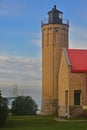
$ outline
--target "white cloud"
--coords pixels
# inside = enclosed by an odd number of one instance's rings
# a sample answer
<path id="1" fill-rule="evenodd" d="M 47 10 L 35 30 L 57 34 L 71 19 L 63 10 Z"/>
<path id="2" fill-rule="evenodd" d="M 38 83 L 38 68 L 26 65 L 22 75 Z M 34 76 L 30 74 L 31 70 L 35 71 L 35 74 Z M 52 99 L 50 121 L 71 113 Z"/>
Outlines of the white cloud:
<path id="1" fill-rule="evenodd" d="M 0 15 L 9 16 L 19 15 L 21 12 L 21 8 L 24 6 L 16 0 L 0 0 Z"/>
<path id="2" fill-rule="evenodd" d="M 37 40 L 32 40 L 32 44 L 36 46 L 40 46 L 41 48 L 41 39 L 35 39 Z"/>
<path id="3" fill-rule="evenodd" d="M 1 30 L 0 31 L 1 36 L 2 34 L 7 37 L 12 37 L 10 36 L 15 37 L 17 36 L 24 37 L 25 40 L 27 45 L 31 44 L 30 43 L 35 46 L 41 47 L 41 36 L 39 32 L 32 32 L 24 30 L 20 31 L 21 30 L 12 30 L 8 29 L 10 30 L 3 29 Z M 4 47 L 6 45 L 7 47 L 7 43 L 9 43 L 7 40 L 5 44 L 5 42 L 1 44 L 4 44 Z M 14 53 L 15 55 L 15 52 Z"/>
<path id="4" fill-rule="evenodd" d="M 20 79 L 24 79 L 22 81 L 24 80 L 24 82 L 27 78 L 28 82 L 30 80 L 34 80 L 41 79 L 41 59 L 37 58 L 33 58 L 17 57 L 12 57 L 4 56 L 0 56 L 0 73 L 2 73 L 2 75 L 0 75 L 1 78 L 5 73 L 5 77 L 8 79 L 11 79 L 16 81 L 16 80 L 20 82 L 21 82 Z M 16 76 L 18 77 L 19 75 L 19 78 L 16 78 Z M 13 78 L 14 76 L 15 78 L 15 79 Z M 7 74 L 7 78 L 6 76 Z"/>
<path id="5" fill-rule="evenodd" d="M 16 83 L 19 91 L 18 92 L 20 95 L 21 91 L 22 90 L 23 90 L 25 95 L 30 95 L 35 98 L 36 97 L 39 102 L 40 99 L 38 98 L 41 98 L 41 60 L 40 58 L 36 58 L 20 57 L 12 57 L 8 56 L 2 55 L 0 57 L 0 89 L 5 97 L 7 95 L 12 96 L 13 94 L 13 87 L 14 83 Z"/>
<path id="6" fill-rule="evenodd" d="M 70 48 L 76 48 L 87 49 L 87 28 L 76 26 L 71 26 L 70 29 Z"/>
<path id="7" fill-rule="evenodd" d="M 27 44 L 32 43 L 32 45 L 41 47 L 41 36 L 39 32 L 29 32 L 25 34 L 28 36 Z M 30 39 L 29 37 L 30 35 Z M 33 39 L 33 40 L 32 41 L 32 39 Z"/>

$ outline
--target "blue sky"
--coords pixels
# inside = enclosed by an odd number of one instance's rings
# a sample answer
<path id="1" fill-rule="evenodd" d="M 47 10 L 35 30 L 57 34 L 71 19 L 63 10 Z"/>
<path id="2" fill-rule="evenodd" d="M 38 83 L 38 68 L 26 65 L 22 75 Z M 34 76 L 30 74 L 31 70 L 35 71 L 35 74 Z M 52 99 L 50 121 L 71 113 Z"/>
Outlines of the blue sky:
<path id="1" fill-rule="evenodd" d="M 52 7 L 56 4 L 58 9 L 63 12 L 63 17 L 64 19 L 68 19 L 70 24 L 69 31 L 69 42 L 70 48 L 80 48 L 87 49 L 87 0 L 35 0 L 0 0 L 0 89 L 2 90 L 3 96 L 13 96 L 13 85 L 17 83 L 18 90 L 18 94 L 21 94 L 21 90 L 25 95 L 29 95 L 32 96 L 40 105 L 41 99 L 41 69 L 42 71 L 41 64 L 41 20 L 45 18 L 47 18 L 47 12 L 52 9 Z"/>

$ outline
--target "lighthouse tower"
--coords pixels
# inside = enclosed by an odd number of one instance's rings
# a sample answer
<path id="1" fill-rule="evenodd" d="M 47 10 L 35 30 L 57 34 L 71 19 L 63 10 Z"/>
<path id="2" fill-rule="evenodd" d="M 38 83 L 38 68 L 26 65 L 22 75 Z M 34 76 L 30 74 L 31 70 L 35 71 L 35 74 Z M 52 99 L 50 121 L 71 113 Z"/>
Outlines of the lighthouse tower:
<path id="1" fill-rule="evenodd" d="M 55 4 L 51 11 L 48 12 L 48 19 L 45 19 L 41 21 L 42 35 L 42 101 L 41 114 L 46 115 L 53 115 L 58 113 L 58 76 L 60 64 L 61 56 L 62 52 L 62 48 L 68 48 L 68 32 L 69 24 L 68 20 L 63 20 L 62 15 L 64 14 L 56 8 L 56 6 Z"/>

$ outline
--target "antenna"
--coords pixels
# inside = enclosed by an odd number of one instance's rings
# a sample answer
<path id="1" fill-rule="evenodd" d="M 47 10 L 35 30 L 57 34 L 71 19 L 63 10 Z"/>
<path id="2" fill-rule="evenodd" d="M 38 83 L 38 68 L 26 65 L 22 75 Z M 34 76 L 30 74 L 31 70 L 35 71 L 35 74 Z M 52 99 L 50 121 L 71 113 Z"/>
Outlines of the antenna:
<path id="1" fill-rule="evenodd" d="M 21 90 L 21 96 L 24 96 L 24 90 Z"/>
<path id="2" fill-rule="evenodd" d="M 13 87 L 13 97 L 17 97 L 17 84 L 14 84 Z"/>

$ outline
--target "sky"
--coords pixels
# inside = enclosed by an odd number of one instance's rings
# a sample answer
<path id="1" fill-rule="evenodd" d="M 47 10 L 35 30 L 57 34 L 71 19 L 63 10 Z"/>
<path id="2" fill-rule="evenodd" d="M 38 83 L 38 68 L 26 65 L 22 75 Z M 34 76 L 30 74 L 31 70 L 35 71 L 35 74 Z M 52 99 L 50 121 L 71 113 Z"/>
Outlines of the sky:
<path id="1" fill-rule="evenodd" d="M 6 97 L 14 96 L 14 84 L 18 85 L 17 86 L 17 94 L 20 95 L 27 95 L 32 96 L 32 98 L 36 101 L 38 105 L 41 105 L 41 99 L 42 79 L 42 70 L 41 63 L 42 59 L 41 38 L 41 20 L 48 17 L 47 12 L 53 8 L 55 4 L 59 10 L 63 12 L 63 18 L 69 20 L 69 47 L 72 48 L 87 49 L 87 0 L 0 0 L 0 90 L 2 91 L 2 95 Z"/>

